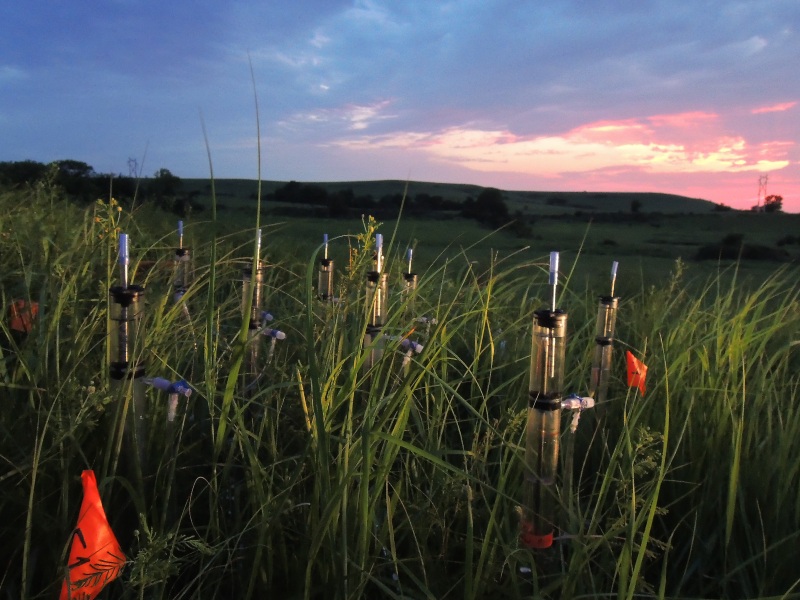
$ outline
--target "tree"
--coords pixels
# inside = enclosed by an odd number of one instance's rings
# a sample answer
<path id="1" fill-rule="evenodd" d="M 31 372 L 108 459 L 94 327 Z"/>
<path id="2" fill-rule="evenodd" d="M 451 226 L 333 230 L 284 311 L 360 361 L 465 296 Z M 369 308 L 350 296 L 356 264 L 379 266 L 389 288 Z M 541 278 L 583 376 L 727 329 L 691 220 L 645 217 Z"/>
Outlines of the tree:
<path id="1" fill-rule="evenodd" d="M 57 184 L 61 186 L 68 195 L 74 198 L 85 202 L 94 201 L 103 193 L 103 189 L 96 179 L 96 174 L 93 167 L 84 162 L 75 160 L 64 160 L 54 161 L 58 168 L 58 174 L 56 178 Z"/>
<path id="2" fill-rule="evenodd" d="M 91 177 L 95 174 L 93 167 L 84 162 L 69 159 L 56 161 L 60 172 L 65 177 L 70 178 L 83 179 Z"/>
<path id="3" fill-rule="evenodd" d="M 162 168 L 155 172 L 153 180 L 148 187 L 151 194 L 153 194 L 157 203 L 161 205 L 167 201 L 173 199 L 177 194 L 181 186 L 180 178 L 174 175 L 167 168 Z"/>
<path id="4" fill-rule="evenodd" d="M 764 212 L 781 212 L 783 199 L 781 195 L 769 195 L 764 198 Z"/>
<path id="5" fill-rule="evenodd" d="M 48 169 L 47 165 L 31 160 L 8 162 L 0 162 L 0 184 L 4 184 L 14 186 L 18 186 L 26 184 L 31 184 L 43 178 L 47 173 Z"/>
<path id="6" fill-rule="evenodd" d="M 479 222 L 494 227 L 498 227 L 505 224 L 509 221 L 509 211 L 504 199 L 503 194 L 500 190 L 493 188 L 487 188 L 481 191 L 474 203 L 467 201 L 462 204 L 462 214 L 466 217 L 473 218 Z"/>

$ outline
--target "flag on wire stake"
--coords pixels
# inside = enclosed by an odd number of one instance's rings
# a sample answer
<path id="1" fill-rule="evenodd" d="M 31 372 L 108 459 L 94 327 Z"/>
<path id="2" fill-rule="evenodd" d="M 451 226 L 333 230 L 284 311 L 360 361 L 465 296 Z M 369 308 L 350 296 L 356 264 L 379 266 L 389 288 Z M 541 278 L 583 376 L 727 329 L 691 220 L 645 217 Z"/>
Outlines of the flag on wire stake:
<path id="1" fill-rule="evenodd" d="M 60 600 L 94 600 L 105 585 L 119 576 L 126 559 L 108 522 L 98 491 L 95 474 L 92 470 L 84 470 L 81 475 L 84 493 L 77 525 L 72 534 L 68 556 L 67 571 L 61 589 Z"/>
<path id="2" fill-rule="evenodd" d="M 641 361 L 634 356 L 630 351 L 626 351 L 627 369 L 627 383 L 628 387 L 637 387 L 642 395 L 644 395 L 646 390 L 646 378 L 648 367 Z"/>

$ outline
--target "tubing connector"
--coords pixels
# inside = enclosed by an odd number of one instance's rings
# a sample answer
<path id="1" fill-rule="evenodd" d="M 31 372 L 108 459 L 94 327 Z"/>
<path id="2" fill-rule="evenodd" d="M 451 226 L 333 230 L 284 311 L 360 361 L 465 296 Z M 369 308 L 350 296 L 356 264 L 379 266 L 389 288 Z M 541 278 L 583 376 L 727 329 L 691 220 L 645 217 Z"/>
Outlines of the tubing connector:
<path id="1" fill-rule="evenodd" d="M 574 393 L 561 401 L 561 406 L 562 410 L 569 410 L 576 411 L 573 416 L 570 426 L 570 432 L 575 433 L 582 412 L 595 407 L 595 399 L 591 397 L 582 397 L 575 394 Z"/>
<path id="2" fill-rule="evenodd" d="M 573 394 L 561 401 L 561 408 L 564 410 L 577 410 L 581 411 L 593 408 L 595 404 L 594 398 L 590 397 L 583 397 Z"/>
<path id="3" fill-rule="evenodd" d="M 184 396 L 188 399 L 191 395 L 193 390 L 185 380 L 180 380 L 175 382 L 171 382 L 165 378 L 155 377 L 153 378 L 147 378 L 143 379 L 143 383 L 157 389 L 168 393 L 167 422 L 170 423 L 174 422 L 177 412 L 178 400 L 180 395 Z"/>
<path id="4" fill-rule="evenodd" d="M 265 328 L 260 331 L 261 335 L 272 338 L 278 340 L 283 340 L 286 338 L 286 334 L 278 329 Z"/>

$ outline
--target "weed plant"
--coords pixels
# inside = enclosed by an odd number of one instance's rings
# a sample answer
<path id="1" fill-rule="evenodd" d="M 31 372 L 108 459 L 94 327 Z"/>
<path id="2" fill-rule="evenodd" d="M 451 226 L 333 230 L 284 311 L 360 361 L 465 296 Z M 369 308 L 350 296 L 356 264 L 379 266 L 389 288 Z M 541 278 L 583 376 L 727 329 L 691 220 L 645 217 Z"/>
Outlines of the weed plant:
<path id="1" fill-rule="evenodd" d="M 582 415 L 575 435 L 564 425 L 558 493 L 560 534 L 552 549 L 534 552 L 520 545 L 517 508 L 521 498 L 532 311 L 549 303 L 545 259 L 523 264 L 497 255 L 480 272 L 463 256 L 443 257 L 420 276 L 420 287 L 409 296 L 393 291 L 381 360 L 367 369 L 365 282 L 378 223 L 366 218 L 362 231 L 330 241 L 350 248 L 350 260 L 337 271 L 337 303 L 316 299 L 316 258 L 277 253 L 265 228 L 266 306 L 287 338 L 275 343 L 250 334 L 242 318 L 242 268 L 252 264 L 254 230 L 223 236 L 210 223 L 186 228 L 195 263 L 194 281 L 183 299 L 189 314 L 173 302 L 170 285 L 173 242 L 146 208 L 132 214 L 108 200 L 79 211 L 50 186 L 42 185 L 0 195 L 0 400 L 1 598 L 54 598 L 66 565 L 66 551 L 80 503 L 80 472 L 94 468 L 108 516 L 129 560 L 122 576 L 103 593 L 114 598 L 415 598 L 646 597 L 723 598 L 789 597 L 798 593 L 795 550 L 800 542 L 800 409 L 800 307 L 796 268 L 777 271 L 759 288 L 740 289 L 734 276 L 689 283 L 679 262 L 669 281 L 622 300 L 614 372 L 608 403 Z M 194 391 L 172 424 L 166 424 L 166 396 L 149 388 L 149 466 L 138 486 L 115 439 L 126 389 L 112 387 L 108 374 L 108 288 L 117 283 L 115 239 L 120 231 L 131 233 L 132 280 L 146 287 L 146 331 L 139 357 L 149 375 L 190 381 Z M 558 303 L 569 312 L 568 391 L 584 392 L 588 382 L 596 298 L 607 291 L 566 287 Z M 622 353 L 629 348 L 650 366 L 645 397 L 624 386 Z M 38 303 L 38 313 L 29 332 L 11 330 L 7 311 L 17 298 Z M 403 263 L 388 234 L 387 255 L 392 288 L 398 290 Z M 248 380 L 245 365 L 252 344 L 261 344 L 262 374 Z M 408 356 L 401 345 L 406 336 L 425 347 Z"/>

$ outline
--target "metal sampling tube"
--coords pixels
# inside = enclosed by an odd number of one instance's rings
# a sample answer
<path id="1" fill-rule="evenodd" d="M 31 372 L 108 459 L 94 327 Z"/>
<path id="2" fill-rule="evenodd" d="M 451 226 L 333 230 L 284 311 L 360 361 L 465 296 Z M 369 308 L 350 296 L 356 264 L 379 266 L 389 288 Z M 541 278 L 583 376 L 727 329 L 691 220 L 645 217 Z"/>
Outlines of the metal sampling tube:
<path id="1" fill-rule="evenodd" d="M 259 329 L 262 324 L 263 285 L 265 269 L 262 265 L 260 258 L 261 238 L 261 230 L 257 231 L 256 249 L 257 254 L 255 274 L 251 265 L 243 269 L 242 278 L 242 314 L 244 319 L 247 316 L 248 304 L 252 293 L 252 301 L 249 306 L 250 312 L 250 329 Z"/>
<path id="2" fill-rule="evenodd" d="M 563 393 L 567 314 L 553 306 L 550 310 L 544 309 L 534 312 L 533 324 L 524 475 L 524 497 L 521 542 L 528 547 L 538 549 L 548 548 L 552 545 L 555 526 L 556 481 L 559 447 L 561 404 Z M 552 253 L 550 264 L 550 282 L 553 287 L 552 296 L 555 305 L 558 264 L 558 253 Z"/>
<path id="3" fill-rule="evenodd" d="M 145 368 L 141 361 L 144 337 L 143 324 L 144 287 L 128 284 L 128 235 L 120 234 L 120 257 L 119 262 L 122 285 L 110 287 L 110 359 L 109 372 L 112 385 L 119 391 L 121 406 L 125 421 L 123 435 L 128 454 L 139 481 L 146 468 L 146 450 L 147 436 L 146 403 L 144 384 Z"/>
<path id="4" fill-rule="evenodd" d="M 409 272 L 403 275 L 404 281 L 404 293 L 411 294 L 417 288 L 418 280 L 418 274 Z"/>
<path id="5" fill-rule="evenodd" d="M 243 319 L 247 314 L 247 310 L 248 298 L 252 292 L 252 302 L 250 306 L 250 329 L 258 329 L 261 325 L 262 315 L 264 268 L 260 263 L 254 274 L 252 268 L 248 267 L 243 270 L 242 277 L 242 288 L 243 298 L 242 309 Z"/>
<path id="6" fill-rule="evenodd" d="M 178 227 L 179 245 L 175 252 L 173 259 L 174 265 L 173 290 L 175 303 L 179 303 L 191 283 L 192 274 L 191 265 L 191 256 L 190 249 L 183 246 L 183 221 L 178 221 Z"/>
<path id="7" fill-rule="evenodd" d="M 259 228 L 256 239 L 256 267 L 254 272 L 252 266 L 246 267 L 242 273 L 242 315 L 244 320 L 248 314 L 248 302 L 250 302 L 249 313 L 248 338 L 250 342 L 247 349 L 245 368 L 245 384 L 248 388 L 257 379 L 259 371 L 259 358 L 261 342 L 258 332 L 262 327 L 266 314 L 262 307 L 263 303 L 263 288 L 265 269 L 262 265 L 260 258 L 261 244 L 261 232 Z"/>
<path id="8" fill-rule="evenodd" d="M 523 509 L 523 543 L 532 548 L 547 548 L 552 545 L 555 519 L 556 481 L 559 447 L 561 404 L 563 389 L 567 314 L 562 311 L 539 310 L 534 315 L 529 400 L 526 434 L 525 467 L 525 499 Z"/>
<path id="9" fill-rule="evenodd" d="M 407 260 L 408 266 L 407 270 L 403 275 L 403 288 L 401 292 L 403 304 L 405 308 L 405 316 L 411 320 L 414 316 L 414 293 L 418 284 L 418 278 L 417 274 L 412 272 L 412 261 L 413 251 L 410 247 L 407 251 Z"/>
<path id="10" fill-rule="evenodd" d="M 369 313 L 364 343 L 365 347 L 372 346 L 368 357 L 365 363 L 365 368 L 369 369 L 381 358 L 383 350 L 378 344 L 372 345 L 381 336 L 381 331 L 387 320 L 388 288 L 388 274 L 382 273 L 383 259 L 382 252 L 383 238 L 382 234 L 376 234 L 376 249 L 374 263 L 374 270 L 367 273 L 366 300 Z"/>
<path id="11" fill-rule="evenodd" d="M 334 300 L 334 261 L 328 258 L 328 233 L 324 234 L 324 256 L 319 260 L 318 281 L 318 296 L 321 300 L 330 302 Z"/>
<path id="12" fill-rule="evenodd" d="M 605 401 L 610 378 L 613 347 L 614 328 L 619 298 L 608 296 L 604 296 L 599 299 L 597 326 L 590 384 L 588 392 L 590 397 L 594 398 L 597 404 Z"/>
<path id="13" fill-rule="evenodd" d="M 595 399 L 596 404 L 604 402 L 606 398 L 610 378 L 614 336 L 619 298 L 614 296 L 614 287 L 618 265 L 615 260 L 612 265 L 611 278 L 611 296 L 601 296 L 599 300 L 596 328 L 595 346 L 591 374 L 591 378 L 588 392 L 590 397 Z"/>

